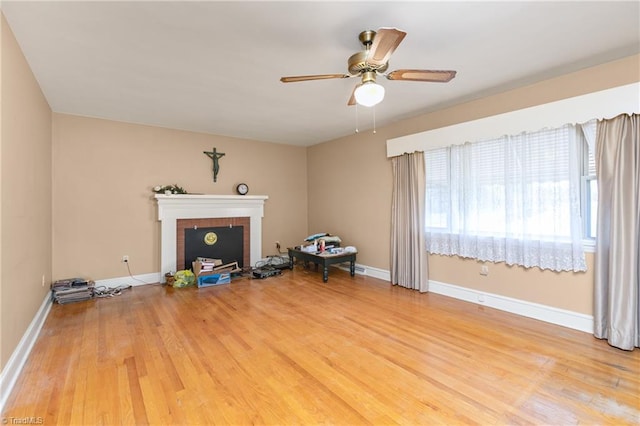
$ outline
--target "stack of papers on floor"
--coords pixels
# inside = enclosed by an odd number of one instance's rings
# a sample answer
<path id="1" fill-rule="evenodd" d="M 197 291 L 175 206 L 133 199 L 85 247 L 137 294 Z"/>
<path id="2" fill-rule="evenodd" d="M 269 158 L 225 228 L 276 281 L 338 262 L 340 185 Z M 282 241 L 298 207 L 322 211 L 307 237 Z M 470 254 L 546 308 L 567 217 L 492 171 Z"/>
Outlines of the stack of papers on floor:
<path id="1" fill-rule="evenodd" d="M 192 270 L 197 277 L 203 275 L 226 272 L 231 273 L 235 273 L 243 271 L 239 267 L 238 262 L 234 261 L 226 264 L 222 264 L 222 259 L 213 259 L 201 257 L 197 257 L 195 261 L 192 264 Z"/>
<path id="2" fill-rule="evenodd" d="M 53 300 L 58 303 L 63 304 L 75 302 L 92 299 L 94 295 L 93 291 L 95 284 L 93 281 L 80 278 L 71 278 L 55 281 L 51 286 Z"/>
<path id="3" fill-rule="evenodd" d="M 222 259 L 215 259 L 203 257 L 197 257 L 194 263 L 192 263 L 192 267 L 194 267 L 194 264 L 197 262 L 201 271 L 207 272 L 208 271 L 213 271 L 216 266 L 222 265 Z M 195 273 L 195 270 L 192 271 Z"/>

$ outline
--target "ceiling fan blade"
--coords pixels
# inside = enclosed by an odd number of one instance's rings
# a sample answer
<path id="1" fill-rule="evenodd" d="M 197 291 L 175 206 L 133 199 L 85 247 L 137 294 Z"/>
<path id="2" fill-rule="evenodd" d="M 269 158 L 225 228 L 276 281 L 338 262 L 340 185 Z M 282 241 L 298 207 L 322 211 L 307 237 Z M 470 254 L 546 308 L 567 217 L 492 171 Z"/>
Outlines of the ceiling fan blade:
<path id="1" fill-rule="evenodd" d="M 295 76 L 283 77 L 279 80 L 284 83 L 295 82 L 315 80 L 332 79 L 343 78 L 348 78 L 352 76 L 345 74 L 324 74 L 322 75 L 317 75 Z"/>
<path id="2" fill-rule="evenodd" d="M 347 104 L 348 106 L 352 106 L 356 104 L 355 93 L 356 89 L 362 84 L 358 84 L 356 85 L 355 85 L 350 97 L 350 98 Z"/>
<path id="3" fill-rule="evenodd" d="M 386 78 L 390 80 L 420 81 L 429 82 L 448 82 L 456 76 L 456 71 L 448 70 L 423 70 L 402 69 L 396 70 L 386 74 Z"/>
<path id="4" fill-rule="evenodd" d="M 402 41 L 407 33 L 395 28 L 382 28 L 377 31 L 372 43 L 366 60 L 367 64 L 375 67 L 379 67 L 387 63 L 391 55 Z"/>

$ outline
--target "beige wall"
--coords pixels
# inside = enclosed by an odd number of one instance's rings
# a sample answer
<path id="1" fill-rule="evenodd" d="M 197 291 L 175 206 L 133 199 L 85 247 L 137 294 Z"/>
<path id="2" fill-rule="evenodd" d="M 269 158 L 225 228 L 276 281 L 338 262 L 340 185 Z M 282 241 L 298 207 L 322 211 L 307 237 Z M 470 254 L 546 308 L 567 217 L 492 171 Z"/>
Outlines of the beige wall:
<path id="1" fill-rule="evenodd" d="M 386 140 L 389 139 L 588 93 L 640 81 L 640 55 L 631 57 L 503 93 L 472 101 L 379 128 L 375 134 L 368 131 L 310 147 L 308 151 L 309 191 L 309 232 L 334 232 L 348 244 L 358 246 L 358 263 L 386 270 L 390 269 L 390 211 L 392 187 L 391 162 L 386 156 Z M 519 267 L 509 267 L 504 264 L 490 264 L 490 274 L 486 277 L 479 276 L 480 264 L 473 260 L 465 260 L 457 257 L 429 256 L 430 279 L 438 281 L 592 315 L 593 267 L 586 273 L 557 273 Z M 590 253 L 587 257 L 589 267 L 593 264 L 593 257 Z M 321 173 L 331 163 L 331 173 Z"/>
<path id="2" fill-rule="evenodd" d="M 248 183 L 251 194 L 270 196 L 265 204 L 263 224 L 263 255 L 276 254 L 275 241 L 280 241 L 283 247 L 296 243 L 307 231 L 307 183 L 306 148 L 267 143 L 54 113 L 53 140 L 53 248 L 53 277 L 85 276 L 96 280 L 128 276 L 128 272 L 121 260 L 122 255 L 129 255 L 133 275 L 160 272 L 160 229 L 152 187 L 163 184 L 178 184 L 191 193 L 222 194 L 235 194 L 235 186 L 241 182 Z M 212 178 L 212 162 L 203 152 L 214 148 L 226 154 L 220 160 L 220 169 L 216 184 Z"/>
<path id="3" fill-rule="evenodd" d="M 0 363 L 3 368 L 37 312 L 49 290 L 48 285 L 52 277 L 51 242 L 52 223 L 51 210 L 51 111 L 3 15 L 1 19 L 1 58 L 0 101 L 2 105 L 0 120 L 1 125 L 0 138 L 0 233 L 1 237 L 0 258 L 0 335 L 2 340 L 0 346 Z M 46 287 L 42 285 L 44 276 Z"/>

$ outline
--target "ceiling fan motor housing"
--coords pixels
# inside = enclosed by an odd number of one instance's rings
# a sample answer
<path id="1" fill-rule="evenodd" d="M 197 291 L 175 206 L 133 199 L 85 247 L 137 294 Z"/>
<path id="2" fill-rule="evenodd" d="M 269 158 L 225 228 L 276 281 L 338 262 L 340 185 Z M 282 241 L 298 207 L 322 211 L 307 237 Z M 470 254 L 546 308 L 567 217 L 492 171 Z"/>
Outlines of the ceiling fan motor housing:
<path id="1" fill-rule="evenodd" d="M 367 30 L 360 33 L 359 38 L 365 49 L 351 56 L 348 60 L 348 70 L 350 74 L 355 75 L 365 72 L 371 71 L 380 72 L 385 72 L 388 68 L 388 62 L 381 65 L 368 64 L 366 61 L 368 56 L 370 47 L 376 34 L 376 32 L 372 30 Z"/>
<path id="2" fill-rule="evenodd" d="M 371 71 L 382 72 L 386 71 L 388 67 L 388 62 L 380 66 L 372 66 L 371 64 L 367 64 L 366 61 L 369 52 L 365 50 L 357 53 L 351 56 L 348 61 L 348 69 L 350 74 L 355 75 L 359 74 L 363 72 Z"/>

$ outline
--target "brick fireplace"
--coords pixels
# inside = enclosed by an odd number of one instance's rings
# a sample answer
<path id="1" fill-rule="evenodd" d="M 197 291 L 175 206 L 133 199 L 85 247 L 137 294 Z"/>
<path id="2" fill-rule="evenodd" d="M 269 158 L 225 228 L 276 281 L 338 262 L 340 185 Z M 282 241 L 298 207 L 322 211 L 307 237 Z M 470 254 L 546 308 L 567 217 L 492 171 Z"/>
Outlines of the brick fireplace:
<path id="1" fill-rule="evenodd" d="M 248 249 L 245 248 L 245 266 L 253 265 L 261 259 L 262 243 L 262 218 L 264 214 L 264 203 L 268 196 L 200 195 L 171 195 L 157 194 L 158 218 L 161 223 L 161 276 L 164 280 L 164 274 L 170 271 L 174 272 L 184 267 L 184 257 L 180 266 L 178 261 L 179 255 L 178 246 L 179 235 L 183 235 L 185 226 L 229 226 L 243 226 L 247 224 L 245 232 L 248 239 Z M 183 246 L 179 249 L 184 253 Z"/>

